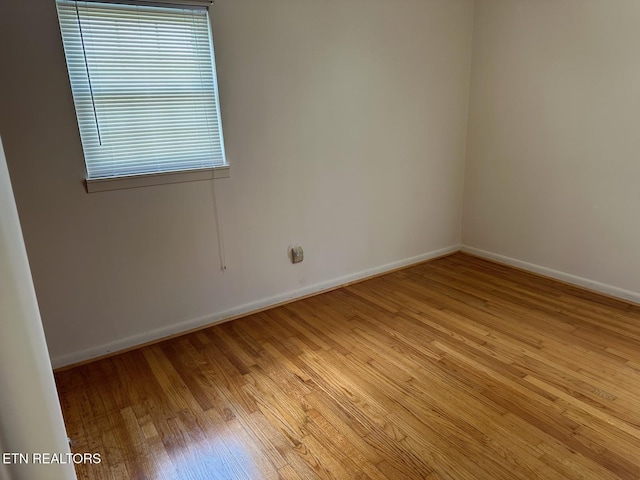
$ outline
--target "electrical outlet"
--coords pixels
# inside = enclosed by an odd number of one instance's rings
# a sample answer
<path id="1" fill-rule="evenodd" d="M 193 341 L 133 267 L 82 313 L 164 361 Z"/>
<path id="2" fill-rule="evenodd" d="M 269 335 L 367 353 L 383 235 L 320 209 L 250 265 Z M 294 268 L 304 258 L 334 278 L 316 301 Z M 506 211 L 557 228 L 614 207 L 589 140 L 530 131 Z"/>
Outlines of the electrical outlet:
<path id="1" fill-rule="evenodd" d="M 304 257 L 303 248 L 299 245 L 294 245 L 291 249 L 291 259 L 292 263 L 299 263 L 303 261 Z"/>

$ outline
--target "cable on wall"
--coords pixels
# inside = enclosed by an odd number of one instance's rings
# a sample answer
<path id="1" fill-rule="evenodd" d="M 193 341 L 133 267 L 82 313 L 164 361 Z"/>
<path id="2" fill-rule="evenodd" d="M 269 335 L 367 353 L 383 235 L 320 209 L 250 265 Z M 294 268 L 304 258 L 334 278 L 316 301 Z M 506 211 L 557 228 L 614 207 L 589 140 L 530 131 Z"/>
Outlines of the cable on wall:
<path id="1" fill-rule="evenodd" d="M 214 218 L 218 243 L 218 248 L 220 267 L 223 272 L 227 270 L 224 246 L 223 233 L 219 215 L 217 195 L 216 190 L 214 185 L 215 179 L 211 178 L 210 185 Z"/>

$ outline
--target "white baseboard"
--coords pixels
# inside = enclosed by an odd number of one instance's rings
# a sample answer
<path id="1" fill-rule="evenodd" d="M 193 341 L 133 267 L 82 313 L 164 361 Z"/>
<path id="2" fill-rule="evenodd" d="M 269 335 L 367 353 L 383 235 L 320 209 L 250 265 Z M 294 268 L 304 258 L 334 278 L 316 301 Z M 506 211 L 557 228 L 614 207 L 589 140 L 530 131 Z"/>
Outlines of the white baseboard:
<path id="1" fill-rule="evenodd" d="M 599 293 L 609 296 L 629 301 L 636 304 L 640 304 L 640 293 L 627 290 L 570 274 L 505 256 L 495 253 L 464 245 L 461 245 L 461 251 L 473 255 L 532 272 L 590 290 Z"/>
<path id="2" fill-rule="evenodd" d="M 179 334 L 225 322 L 231 319 L 257 312 L 273 306 L 297 299 L 331 290 L 346 284 L 366 279 L 384 273 L 439 257 L 454 253 L 460 250 L 460 245 L 454 245 L 448 247 L 369 269 L 274 296 L 261 299 L 203 317 L 192 319 L 131 336 L 101 345 L 54 357 L 51 360 L 54 368 L 59 368 L 122 351 Z"/>

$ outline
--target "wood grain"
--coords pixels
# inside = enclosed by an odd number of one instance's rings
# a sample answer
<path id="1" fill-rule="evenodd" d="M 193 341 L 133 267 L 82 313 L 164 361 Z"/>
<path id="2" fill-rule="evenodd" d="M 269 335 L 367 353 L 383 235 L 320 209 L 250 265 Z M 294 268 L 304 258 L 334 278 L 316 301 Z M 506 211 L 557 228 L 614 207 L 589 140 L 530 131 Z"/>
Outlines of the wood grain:
<path id="1" fill-rule="evenodd" d="M 55 374 L 73 452 L 101 453 L 103 463 L 76 466 L 79 479 L 427 479 L 431 480 L 500 479 L 560 479 L 603 480 L 640 479 L 640 307 L 467 255 L 456 254 L 210 328 Z"/>

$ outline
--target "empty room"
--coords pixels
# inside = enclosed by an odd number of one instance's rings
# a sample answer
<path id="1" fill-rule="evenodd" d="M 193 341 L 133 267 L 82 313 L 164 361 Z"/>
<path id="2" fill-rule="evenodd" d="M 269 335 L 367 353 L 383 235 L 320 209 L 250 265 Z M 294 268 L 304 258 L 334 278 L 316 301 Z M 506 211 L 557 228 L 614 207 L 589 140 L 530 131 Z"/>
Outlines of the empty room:
<path id="1" fill-rule="evenodd" d="M 441 480 L 627 480 L 640 478 L 640 98 L 640 1 L 636 0 L 0 0 L 0 480 L 418 479 Z"/>

